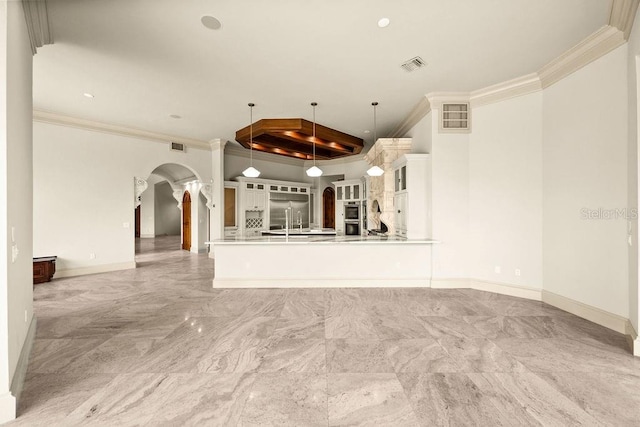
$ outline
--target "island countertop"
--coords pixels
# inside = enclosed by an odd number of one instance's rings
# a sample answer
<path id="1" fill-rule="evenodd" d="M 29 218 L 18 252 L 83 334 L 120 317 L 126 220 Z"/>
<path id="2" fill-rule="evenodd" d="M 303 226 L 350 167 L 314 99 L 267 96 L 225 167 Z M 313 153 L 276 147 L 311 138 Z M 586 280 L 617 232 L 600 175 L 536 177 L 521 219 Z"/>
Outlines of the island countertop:
<path id="1" fill-rule="evenodd" d="M 377 245 L 381 244 L 402 245 L 421 244 L 419 245 L 440 243 L 436 240 L 428 239 L 409 239 L 393 236 L 368 236 L 334 235 L 300 235 L 292 234 L 288 237 L 284 236 L 273 236 L 241 237 L 237 236 L 213 241 L 205 242 L 205 244 L 214 246 L 225 245 L 251 245 L 298 244 L 302 245 L 315 244 L 373 244 Z"/>

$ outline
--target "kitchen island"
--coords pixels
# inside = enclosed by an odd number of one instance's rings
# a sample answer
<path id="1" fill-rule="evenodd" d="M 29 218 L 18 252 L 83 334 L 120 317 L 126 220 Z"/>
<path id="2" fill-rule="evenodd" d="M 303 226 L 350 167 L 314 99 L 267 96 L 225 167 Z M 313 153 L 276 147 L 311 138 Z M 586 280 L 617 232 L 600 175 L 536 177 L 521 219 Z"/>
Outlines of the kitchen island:
<path id="1" fill-rule="evenodd" d="M 236 237 L 206 243 L 211 246 L 210 257 L 215 259 L 214 288 L 267 288 L 316 287 L 429 287 L 431 278 L 431 259 L 433 240 L 410 240 L 396 237 L 366 236 L 299 235 L 292 234 L 288 236 Z"/>

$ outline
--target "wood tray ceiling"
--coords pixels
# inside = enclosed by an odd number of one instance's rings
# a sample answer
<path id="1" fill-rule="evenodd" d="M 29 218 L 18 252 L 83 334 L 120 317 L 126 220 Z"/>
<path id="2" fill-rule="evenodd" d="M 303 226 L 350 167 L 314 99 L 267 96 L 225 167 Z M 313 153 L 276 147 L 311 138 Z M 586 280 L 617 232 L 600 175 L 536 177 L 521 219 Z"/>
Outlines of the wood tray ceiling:
<path id="1" fill-rule="evenodd" d="M 313 123 L 300 118 L 288 118 L 286 119 L 263 119 L 253 123 L 253 149 L 259 151 L 307 160 L 313 159 Z M 318 124 L 316 122 L 316 159 L 321 160 L 331 159 L 359 154 L 364 146 L 364 140 Z M 250 127 L 248 126 L 236 131 L 236 141 L 249 150 Z"/>

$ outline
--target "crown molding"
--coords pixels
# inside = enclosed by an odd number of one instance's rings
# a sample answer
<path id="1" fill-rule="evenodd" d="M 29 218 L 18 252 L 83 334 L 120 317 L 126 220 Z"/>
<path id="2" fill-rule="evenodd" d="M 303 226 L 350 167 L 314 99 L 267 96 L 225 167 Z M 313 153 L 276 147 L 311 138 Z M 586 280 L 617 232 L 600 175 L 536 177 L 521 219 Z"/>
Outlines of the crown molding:
<path id="1" fill-rule="evenodd" d="M 431 106 L 429 101 L 425 95 L 420 100 L 412 109 L 406 118 L 392 131 L 391 136 L 393 138 L 400 138 L 406 135 L 406 133 L 425 117 L 431 110 Z"/>
<path id="2" fill-rule="evenodd" d="M 217 139 L 213 139 L 209 141 L 209 145 L 211 150 L 214 151 L 219 150 L 224 151 L 224 149 L 228 141 L 218 138 Z"/>
<path id="3" fill-rule="evenodd" d="M 365 160 L 365 154 L 361 153 L 360 154 L 343 157 L 338 158 L 334 159 L 322 160 L 317 160 L 316 164 L 320 166 L 328 165 L 345 164 L 349 164 L 359 162 Z M 313 160 L 307 160 L 303 162 L 305 167 L 313 165 Z"/>
<path id="4" fill-rule="evenodd" d="M 628 40 L 631 32 L 640 0 L 613 0 L 609 22 L 609 25 L 618 29 L 623 33 L 625 40 Z"/>
<path id="5" fill-rule="evenodd" d="M 147 140 L 163 143 L 176 142 L 184 144 L 190 147 L 208 150 L 212 149 L 209 142 L 177 136 L 153 132 L 122 126 L 87 120 L 45 111 L 33 110 L 33 121 L 88 130 L 93 131 Z"/>
<path id="6" fill-rule="evenodd" d="M 296 166 L 303 167 L 305 160 L 274 154 L 262 152 L 257 150 L 253 152 L 253 159 L 267 161 L 273 163 L 277 163 Z M 229 144 L 225 146 L 224 155 L 230 155 L 238 157 L 250 158 L 250 150 L 244 148 L 237 144 Z"/>
<path id="7" fill-rule="evenodd" d="M 548 87 L 615 49 L 625 43 L 624 35 L 618 28 L 607 25 L 601 28 L 564 53 L 541 68 L 538 72 L 542 85 L 543 89 Z"/>
<path id="8" fill-rule="evenodd" d="M 432 92 L 426 95 L 426 97 L 429 101 L 432 110 L 440 110 L 443 103 L 455 102 L 466 103 L 470 102 L 470 93 L 466 92 Z"/>
<path id="9" fill-rule="evenodd" d="M 539 77 L 537 73 L 533 73 L 521 77 L 497 84 L 471 92 L 469 98 L 472 108 L 494 103 L 521 96 L 536 92 L 542 90 L 542 85 Z"/>
<path id="10" fill-rule="evenodd" d="M 23 9 L 25 17 L 31 46 L 32 54 L 34 56 L 37 52 L 37 48 L 53 43 L 49 24 L 47 2 L 46 0 L 22 0 Z"/>

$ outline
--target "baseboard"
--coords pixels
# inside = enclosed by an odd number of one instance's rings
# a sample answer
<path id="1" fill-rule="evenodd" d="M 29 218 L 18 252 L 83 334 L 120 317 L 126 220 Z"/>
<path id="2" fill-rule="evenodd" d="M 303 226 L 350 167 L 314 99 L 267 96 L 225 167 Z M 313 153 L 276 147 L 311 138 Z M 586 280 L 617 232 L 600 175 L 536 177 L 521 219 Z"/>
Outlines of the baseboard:
<path id="1" fill-rule="evenodd" d="M 29 359 L 30 354 L 35 340 L 37 323 L 37 319 L 35 315 L 32 318 L 17 364 L 10 388 L 11 393 L 15 398 L 17 402 L 20 399 L 26 377 Z"/>
<path id="2" fill-rule="evenodd" d="M 131 262 L 97 265 L 95 266 L 79 268 L 57 270 L 53 278 L 59 278 L 79 276 L 84 275 L 101 273 L 117 271 L 121 270 L 134 269 L 136 268 L 136 261 Z"/>
<path id="3" fill-rule="evenodd" d="M 390 287 L 416 287 L 429 288 L 429 279 L 402 280 L 378 279 L 324 279 L 320 280 L 306 279 L 300 280 L 290 279 L 280 280 L 276 279 L 262 280 L 244 280 L 222 279 L 213 279 L 213 288 L 367 288 Z"/>
<path id="4" fill-rule="evenodd" d="M 503 283 L 491 282 L 475 279 L 465 279 L 459 278 L 447 279 L 442 278 L 431 280 L 431 287 L 445 289 L 473 289 L 501 294 L 511 296 L 539 301 L 542 299 L 541 290 L 533 288 Z"/>
<path id="5" fill-rule="evenodd" d="M 450 289 L 467 289 L 471 287 L 469 279 L 457 278 L 433 278 L 431 281 L 431 288 Z"/>
<path id="6" fill-rule="evenodd" d="M 471 279 L 470 284 L 472 289 L 496 293 L 511 296 L 533 300 L 540 301 L 542 300 L 542 290 L 540 289 L 533 288 L 497 282 L 491 282 L 473 279 Z"/>
<path id="7" fill-rule="evenodd" d="M 631 322 L 631 321 L 627 320 L 626 325 L 626 334 L 633 353 L 636 356 L 640 356 L 640 338 L 637 331 L 636 331 Z"/>
<path id="8" fill-rule="evenodd" d="M 16 417 L 16 411 L 17 403 L 15 397 L 10 393 L 12 392 L 8 392 L 0 395 L 0 424 L 2 424 L 14 420 Z"/>
<path id="9" fill-rule="evenodd" d="M 629 320 L 623 317 L 603 310 L 548 291 L 542 290 L 542 301 L 553 306 L 585 319 L 623 334 L 627 334 L 627 324 Z"/>
<path id="10" fill-rule="evenodd" d="M 141 238 L 145 239 L 148 238 L 154 238 L 156 237 L 155 234 L 141 234 L 140 237 Z"/>

